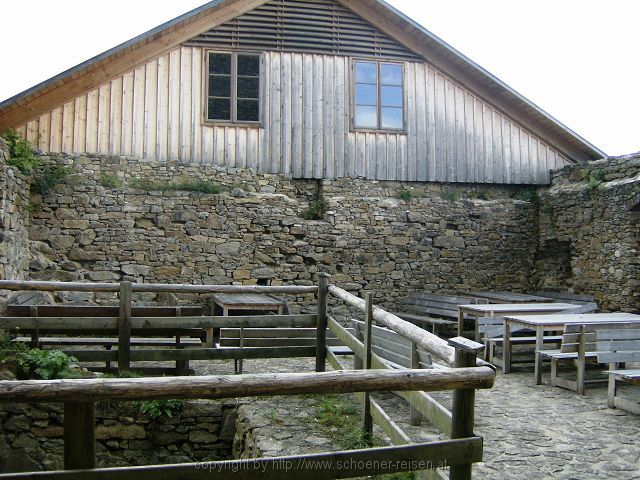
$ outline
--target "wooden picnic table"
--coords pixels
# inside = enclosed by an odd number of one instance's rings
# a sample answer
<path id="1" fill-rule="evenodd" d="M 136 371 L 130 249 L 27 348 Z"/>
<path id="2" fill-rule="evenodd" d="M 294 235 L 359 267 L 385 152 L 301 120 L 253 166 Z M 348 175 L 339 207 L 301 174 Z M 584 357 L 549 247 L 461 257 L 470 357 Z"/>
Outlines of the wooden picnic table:
<path id="1" fill-rule="evenodd" d="M 269 295 L 248 293 L 246 294 L 216 294 L 212 295 L 212 306 L 214 310 L 213 314 L 222 313 L 222 316 L 231 316 L 246 315 L 248 312 L 253 313 L 274 313 L 278 315 L 283 315 L 285 310 L 285 301 Z M 207 334 L 207 347 L 212 349 L 215 342 L 214 329 L 208 329 Z M 243 360 L 235 360 L 235 373 L 242 373 L 243 367 Z M 240 348 L 243 348 L 243 328 L 240 328 Z"/>
<path id="2" fill-rule="evenodd" d="M 544 333 L 550 331 L 563 331 L 566 324 L 586 324 L 601 323 L 624 322 L 640 322 L 640 315 L 625 313 L 590 313 L 586 314 L 563 314 L 531 315 L 520 315 L 508 314 L 504 315 L 504 351 L 503 355 L 504 363 L 503 372 L 506 374 L 511 372 L 511 330 L 515 327 L 521 327 L 533 329 L 536 333 L 536 344 L 535 365 L 534 372 L 537 384 L 541 384 L 541 357 L 536 353 L 544 348 Z"/>
<path id="3" fill-rule="evenodd" d="M 285 302 L 278 298 L 263 294 L 249 294 L 216 294 L 212 295 L 212 300 L 214 304 L 222 309 L 222 316 L 228 316 L 233 312 L 240 313 L 244 311 L 276 312 L 278 314 L 283 314 L 284 310 Z"/>
<path id="4" fill-rule="evenodd" d="M 482 291 L 480 292 L 470 292 L 469 295 L 478 298 L 487 300 L 490 303 L 498 304 L 503 303 L 507 304 L 524 303 L 548 303 L 553 301 L 552 298 L 542 296 L 504 291 Z"/>
<path id="5" fill-rule="evenodd" d="M 480 317 L 491 317 L 511 315 L 538 315 L 554 313 L 578 307 L 578 305 L 566 303 L 514 303 L 510 304 L 470 304 L 458 306 L 458 335 L 463 337 L 464 329 L 464 320 L 465 316 Z M 478 322 L 475 322 L 475 341 L 480 342 L 478 326 Z"/>

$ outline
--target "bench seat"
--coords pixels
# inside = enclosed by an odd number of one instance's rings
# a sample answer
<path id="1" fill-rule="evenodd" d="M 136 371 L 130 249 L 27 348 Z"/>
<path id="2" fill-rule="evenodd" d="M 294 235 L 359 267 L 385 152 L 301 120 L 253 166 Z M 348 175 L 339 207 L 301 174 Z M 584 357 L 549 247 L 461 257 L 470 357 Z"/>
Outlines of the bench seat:
<path id="1" fill-rule="evenodd" d="M 415 324 L 423 328 L 430 327 L 432 333 L 437 334 L 439 328 L 451 329 L 456 327 L 458 323 L 458 305 L 478 303 L 474 298 L 440 294 L 414 293 L 400 300 L 398 311 L 393 313 L 398 317 Z"/>
<path id="2" fill-rule="evenodd" d="M 392 312 L 397 316 L 403 319 L 411 322 L 424 323 L 430 325 L 457 325 L 457 321 L 440 318 L 419 315 L 415 314 L 411 314 L 403 312 Z"/>

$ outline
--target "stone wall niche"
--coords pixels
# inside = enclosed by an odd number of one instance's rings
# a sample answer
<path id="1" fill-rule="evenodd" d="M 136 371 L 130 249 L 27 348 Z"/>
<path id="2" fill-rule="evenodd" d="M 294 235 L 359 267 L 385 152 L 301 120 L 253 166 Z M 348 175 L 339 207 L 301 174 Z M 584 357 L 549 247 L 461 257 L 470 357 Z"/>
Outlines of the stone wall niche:
<path id="1" fill-rule="evenodd" d="M 570 289 L 573 285 L 574 279 L 571 264 L 571 245 L 569 241 L 561 241 L 557 239 L 547 239 L 541 246 L 536 255 L 535 266 L 536 273 L 535 282 L 540 290 L 563 290 Z"/>

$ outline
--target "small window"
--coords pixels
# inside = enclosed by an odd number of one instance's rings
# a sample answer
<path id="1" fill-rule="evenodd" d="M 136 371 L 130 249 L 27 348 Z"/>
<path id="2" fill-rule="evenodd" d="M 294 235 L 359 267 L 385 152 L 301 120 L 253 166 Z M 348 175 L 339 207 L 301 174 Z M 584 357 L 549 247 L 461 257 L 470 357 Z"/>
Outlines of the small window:
<path id="1" fill-rule="evenodd" d="M 207 120 L 217 122 L 248 123 L 256 123 L 260 121 L 260 55 L 235 53 L 218 53 L 210 52 L 208 58 L 208 65 Z"/>
<path id="2" fill-rule="evenodd" d="M 398 130 L 404 130 L 404 103 L 403 68 L 401 64 L 370 61 L 354 61 L 354 114 L 353 125 L 355 129 Z"/>

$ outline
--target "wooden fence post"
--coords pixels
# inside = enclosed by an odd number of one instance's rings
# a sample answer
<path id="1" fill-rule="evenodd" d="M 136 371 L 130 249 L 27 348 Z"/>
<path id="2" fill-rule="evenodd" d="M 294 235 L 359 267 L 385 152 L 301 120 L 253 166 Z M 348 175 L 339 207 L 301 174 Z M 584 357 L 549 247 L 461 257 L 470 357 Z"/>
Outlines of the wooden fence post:
<path id="1" fill-rule="evenodd" d="M 365 292 L 364 297 L 366 303 L 365 312 L 364 339 L 365 354 L 363 360 L 363 369 L 367 370 L 371 369 L 372 357 L 371 347 L 373 316 L 373 296 L 372 292 Z M 366 391 L 363 396 L 363 432 L 367 443 L 371 444 L 373 437 L 373 419 L 371 413 L 371 407 L 370 394 Z"/>
<path id="2" fill-rule="evenodd" d="M 130 357 L 131 319 L 132 297 L 132 282 L 125 281 L 120 283 L 119 302 L 119 320 L 118 329 L 119 333 L 118 350 L 118 370 L 119 374 L 130 369 Z"/>
<path id="3" fill-rule="evenodd" d="M 95 468 L 95 425 L 94 402 L 89 401 L 85 402 L 64 402 L 64 466 L 65 470 L 82 470 Z"/>
<path id="4" fill-rule="evenodd" d="M 327 333 L 327 326 L 328 322 L 327 317 L 328 292 L 330 275 L 323 273 L 319 273 L 318 303 L 317 318 L 316 352 L 316 372 L 324 372 L 326 364 L 327 343 L 326 339 Z"/>
<path id="5" fill-rule="evenodd" d="M 361 326 L 361 324 L 357 322 L 353 322 L 354 329 L 353 333 L 354 337 L 360 341 L 364 344 L 364 335 Z M 363 369 L 363 359 L 354 351 L 353 360 L 353 370 L 359 370 Z"/>
<path id="6" fill-rule="evenodd" d="M 411 369 L 420 369 L 421 367 L 418 353 L 417 346 L 415 342 L 411 342 Z M 422 415 L 410 402 L 410 424 L 413 426 L 420 426 L 422 422 Z"/>
<path id="7" fill-rule="evenodd" d="M 452 431 L 451 438 L 455 439 L 472 437 L 474 428 L 474 413 L 475 393 L 475 389 L 458 389 L 453 391 L 452 414 Z M 477 355 L 484 350 L 484 345 L 475 342 L 463 337 L 456 337 L 449 340 L 448 344 L 455 348 L 455 368 L 476 367 Z M 471 480 L 472 461 L 468 463 L 456 466 L 451 466 L 450 471 L 450 480 Z"/>

